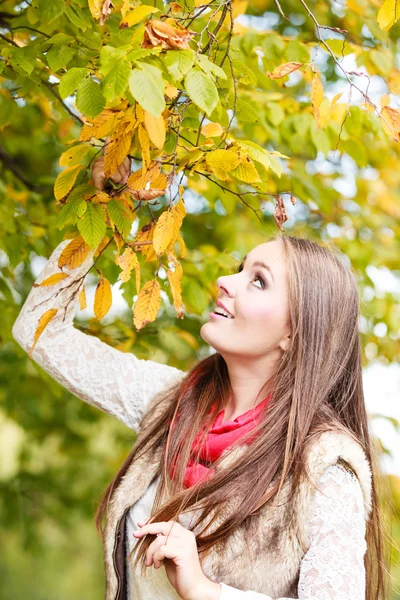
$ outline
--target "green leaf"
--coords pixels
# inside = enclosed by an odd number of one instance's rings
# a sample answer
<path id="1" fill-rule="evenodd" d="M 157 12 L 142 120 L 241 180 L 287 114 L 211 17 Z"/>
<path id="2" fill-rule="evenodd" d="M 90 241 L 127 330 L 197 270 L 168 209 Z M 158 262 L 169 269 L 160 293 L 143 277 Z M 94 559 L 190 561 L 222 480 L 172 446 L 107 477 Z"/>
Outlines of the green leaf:
<path id="1" fill-rule="evenodd" d="M 238 60 L 232 59 L 232 63 L 234 74 L 237 79 L 240 83 L 244 85 L 255 86 L 257 85 L 257 77 L 253 71 L 249 68 L 245 64 Z"/>
<path id="2" fill-rule="evenodd" d="M 82 196 L 77 196 L 72 199 L 73 200 L 69 199 L 68 203 L 64 205 L 57 217 L 56 221 L 56 225 L 58 228 L 60 230 L 70 224 L 75 225 L 78 219 L 78 215 L 77 213 L 79 206 L 82 201 Z"/>
<path id="3" fill-rule="evenodd" d="M 156 55 L 160 53 L 162 50 L 161 46 L 153 48 L 136 48 L 130 52 L 125 56 L 126 60 L 132 61 L 134 62 L 152 55 Z"/>
<path id="4" fill-rule="evenodd" d="M 194 61 L 194 52 L 191 50 L 172 50 L 167 52 L 163 58 L 163 61 L 169 72 L 177 81 L 181 80 L 188 72 L 192 68 Z"/>
<path id="5" fill-rule="evenodd" d="M 140 5 L 127 13 L 123 19 L 120 26 L 122 28 L 130 27 L 138 23 L 146 17 L 151 14 L 156 12 L 160 12 L 160 9 L 147 5 Z"/>
<path id="6" fill-rule="evenodd" d="M 55 45 L 66 44 L 74 41 L 74 37 L 70 35 L 63 33 L 57 33 L 43 43 L 45 46 L 50 45 L 50 46 Z"/>
<path id="7" fill-rule="evenodd" d="M 164 83 L 161 71 L 157 67 L 140 63 L 140 68 L 133 69 L 129 78 L 129 88 L 132 95 L 139 104 L 147 111 L 155 116 L 159 116 L 165 108 L 164 91 Z"/>
<path id="8" fill-rule="evenodd" d="M 101 48 L 100 55 L 101 66 L 99 70 L 102 75 L 106 76 L 114 67 L 115 62 L 120 60 L 126 57 L 126 53 L 130 48 L 129 44 L 116 48 L 110 45 L 106 45 Z"/>
<path id="9" fill-rule="evenodd" d="M 77 27 L 83 31 L 86 31 L 90 25 L 87 21 L 84 13 L 78 5 L 72 4 L 66 4 L 65 9 L 65 13 L 69 20 Z"/>
<path id="10" fill-rule="evenodd" d="M 198 54 L 200 55 L 195 55 L 196 61 L 199 65 L 203 71 L 209 75 L 214 75 L 223 79 L 227 79 L 227 75 L 223 69 L 214 63 L 209 60 L 208 57 L 202 54 Z"/>
<path id="11" fill-rule="evenodd" d="M 239 141 L 239 146 L 244 149 L 250 158 L 260 163 L 268 170 L 270 166 L 270 160 L 267 151 L 255 143 L 247 140 L 243 142 Z"/>
<path id="12" fill-rule="evenodd" d="M 109 215 L 112 220 L 120 233 L 124 236 L 128 236 L 130 232 L 132 225 L 131 221 L 128 216 L 126 209 L 122 202 L 114 199 L 109 201 L 106 206 Z"/>
<path id="13" fill-rule="evenodd" d="M 76 223 L 79 231 L 86 242 L 94 250 L 104 237 L 106 232 L 105 214 L 102 208 L 97 204 L 92 204 L 91 202 L 87 202 L 86 210 L 82 218 Z"/>
<path id="14" fill-rule="evenodd" d="M 131 68 L 129 63 L 123 60 L 120 60 L 115 63 L 113 68 L 104 79 L 102 83 L 103 94 L 107 101 L 112 101 L 115 99 L 119 99 L 124 93 L 128 84 L 129 76 L 131 72 Z"/>
<path id="15" fill-rule="evenodd" d="M 42 23 L 49 24 L 53 22 L 53 21 L 64 13 L 65 5 L 66 3 L 62 0 L 39 0 L 39 12 Z"/>
<path id="16" fill-rule="evenodd" d="M 77 50 L 68 46 L 61 45 L 53 47 L 47 52 L 46 56 L 47 62 L 51 70 L 56 72 L 57 71 L 68 64 L 74 56 Z"/>
<path id="17" fill-rule="evenodd" d="M 55 199 L 59 200 L 65 196 L 72 188 L 81 169 L 81 165 L 76 165 L 67 167 L 64 171 L 60 172 L 55 180 L 54 189 Z"/>
<path id="18" fill-rule="evenodd" d="M 72 147 L 67 150 L 60 156 L 59 163 L 60 166 L 70 166 L 78 164 L 82 164 L 83 160 L 92 148 L 92 146 L 87 144 L 79 144 L 79 145 Z"/>
<path id="19" fill-rule="evenodd" d="M 245 123 L 253 123 L 259 121 L 259 116 L 253 105 L 248 101 L 241 98 L 237 98 L 236 107 L 236 112 L 237 118 L 241 121 Z"/>
<path id="20" fill-rule="evenodd" d="M 213 81 L 198 68 L 194 68 L 186 75 L 185 82 L 185 89 L 191 99 L 195 104 L 209 116 L 217 104 L 218 100 L 218 94 L 217 89 Z"/>
<path id="21" fill-rule="evenodd" d="M 85 79 L 78 85 L 76 99 L 76 105 L 79 111 L 85 116 L 94 117 L 101 113 L 105 105 L 105 99 L 102 93 L 101 86 L 89 77 Z"/>
<path id="22" fill-rule="evenodd" d="M 59 92 L 62 99 L 64 99 L 75 92 L 78 86 L 88 74 L 89 72 L 87 68 L 72 67 L 66 74 L 61 77 L 59 84 Z"/>

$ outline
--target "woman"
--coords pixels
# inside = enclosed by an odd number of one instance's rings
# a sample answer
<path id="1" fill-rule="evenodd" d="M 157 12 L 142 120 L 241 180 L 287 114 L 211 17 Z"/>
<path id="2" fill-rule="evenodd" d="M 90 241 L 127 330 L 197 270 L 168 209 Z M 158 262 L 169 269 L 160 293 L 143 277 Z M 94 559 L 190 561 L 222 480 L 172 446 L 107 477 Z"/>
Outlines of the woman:
<path id="1" fill-rule="evenodd" d="M 385 593 L 382 545 L 375 481 L 375 468 L 363 394 L 358 318 L 359 302 L 356 282 L 351 269 L 332 250 L 309 240 L 279 234 L 249 251 L 237 273 L 219 277 L 217 308 L 202 326 L 199 334 L 216 351 L 193 366 L 189 373 L 117 350 L 72 326 L 79 291 L 93 262 L 93 252 L 64 280 L 50 288 L 33 286 L 13 327 L 13 337 L 29 353 L 39 318 L 48 308 L 59 308 L 37 342 L 32 356 L 49 374 L 79 398 L 117 418 L 139 434 L 133 449 L 105 492 L 95 518 L 103 539 L 106 580 L 105 600 L 270 600 L 274 598 L 358 600 L 383 598 Z M 69 240 L 59 243 L 35 284 L 58 272 L 57 259 Z M 102 164 L 98 161 L 93 173 L 94 184 L 103 187 Z M 127 164 L 114 179 L 121 183 L 127 178 Z"/>

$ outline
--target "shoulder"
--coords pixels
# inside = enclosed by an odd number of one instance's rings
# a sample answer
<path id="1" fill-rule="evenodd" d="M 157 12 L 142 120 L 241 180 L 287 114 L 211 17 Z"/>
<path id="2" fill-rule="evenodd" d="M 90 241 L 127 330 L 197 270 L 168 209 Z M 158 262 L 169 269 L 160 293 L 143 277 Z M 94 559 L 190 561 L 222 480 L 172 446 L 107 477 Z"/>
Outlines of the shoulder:
<path id="1" fill-rule="evenodd" d="M 337 487 L 346 482 L 356 488 L 360 487 L 364 506 L 364 518 L 368 519 L 372 506 L 372 478 L 371 467 L 361 443 L 349 432 L 341 430 L 328 430 L 315 436 L 309 446 L 306 457 L 306 466 L 308 474 L 315 483 L 327 478 L 337 481 Z"/>
<path id="2" fill-rule="evenodd" d="M 334 532 L 334 535 L 339 537 L 343 536 L 360 540 L 364 538 L 366 526 L 364 515 L 364 499 L 362 489 L 358 479 L 353 472 L 341 464 L 337 463 L 326 468 L 318 481 L 318 487 L 314 492 L 309 525 L 309 533 L 312 537 L 319 536 L 324 532 Z"/>

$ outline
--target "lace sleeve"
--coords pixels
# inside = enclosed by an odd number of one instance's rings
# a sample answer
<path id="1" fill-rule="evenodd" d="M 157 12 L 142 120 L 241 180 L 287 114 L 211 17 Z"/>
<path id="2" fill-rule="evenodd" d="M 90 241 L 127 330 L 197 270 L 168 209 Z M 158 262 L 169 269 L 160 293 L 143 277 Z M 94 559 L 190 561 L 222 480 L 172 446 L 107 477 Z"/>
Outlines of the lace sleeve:
<path id="1" fill-rule="evenodd" d="M 312 516 L 309 524 L 311 544 L 301 563 L 298 591 L 298 600 L 365 600 L 365 578 L 364 555 L 367 548 L 365 537 L 366 526 L 365 522 L 362 491 L 357 478 L 340 464 L 327 467 L 319 481 L 320 491 L 315 492 Z M 221 583 L 222 591 L 219 600 L 272 600 L 269 596 L 251 591 L 243 591 Z M 277 600 L 293 600 L 282 598 Z"/>
<path id="2" fill-rule="evenodd" d="M 126 353 L 113 348 L 95 337 L 84 333 L 74 327 L 73 322 L 79 292 L 84 285 L 85 275 L 93 263 L 93 251 L 90 251 L 87 257 L 80 267 L 70 270 L 62 269 L 69 276 L 53 286 L 37 287 L 33 286 L 12 328 L 12 336 L 26 352 L 30 352 L 39 319 L 51 307 L 59 310 L 43 331 L 32 353 L 32 359 L 62 385 L 80 399 L 118 419 L 137 432 L 140 420 L 153 396 L 175 379 L 184 377 L 186 373 L 176 368 L 149 360 L 139 359 L 131 353 Z M 59 272 L 58 259 L 62 251 L 71 240 L 63 240 L 55 249 L 35 283 L 39 283 L 53 274 Z"/>

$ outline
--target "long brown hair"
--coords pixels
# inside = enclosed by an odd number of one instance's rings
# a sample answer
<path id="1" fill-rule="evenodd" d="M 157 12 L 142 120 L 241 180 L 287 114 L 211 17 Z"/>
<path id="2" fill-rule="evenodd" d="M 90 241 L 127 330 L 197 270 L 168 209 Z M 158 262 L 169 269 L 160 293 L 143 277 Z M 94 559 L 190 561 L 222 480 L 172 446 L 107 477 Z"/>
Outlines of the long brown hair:
<path id="1" fill-rule="evenodd" d="M 318 432 L 330 429 L 344 430 L 360 443 L 370 464 L 372 473 L 372 511 L 367 523 L 366 582 L 366 600 L 377 600 L 387 596 L 383 535 L 377 489 L 378 464 L 369 430 L 362 384 L 362 364 L 359 328 L 360 300 L 355 276 L 348 259 L 328 244 L 278 233 L 269 240 L 279 240 L 283 245 L 287 274 L 291 328 L 291 347 L 284 353 L 273 377 L 265 383 L 254 402 L 271 393 L 270 400 L 257 429 L 258 435 L 247 451 L 236 460 L 233 468 L 221 470 L 208 480 L 185 490 L 183 483 L 192 444 L 197 432 L 202 431 L 204 438 L 218 413 L 225 407 L 232 391 L 225 359 L 217 352 L 196 363 L 189 371 L 177 390 L 167 402 L 162 414 L 141 429 L 141 437 L 104 493 L 96 513 L 96 527 L 103 537 L 102 520 L 112 494 L 130 465 L 144 450 L 151 451 L 160 446 L 164 449 L 158 472 L 160 479 L 151 515 L 153 521 L 177 520 L 179 514 L 195 504 L 203 509 L 192 529 L 202 524 L 211 509 L 220 507 L 240 489 L 247 489 L 238 510 L 211 533 L 202 535 L 209 523 L 196 536 L 199 557 L 214 545 L 223 542 L 241 525 L 246 524 L 262 505 L 273 501 L 288 476 L 295 485 L 305 476 L 305 457 L 308 446 Z M 140 561 L 143 575 L 145 571 L 145 553 L 155 536 L 145 536 L 136 545 L 135 567 Z M 169 478 L 169 465 L 176 463 L 175 478 Z M 211 413 L 211 408 L 216 400 L 216 409 Z"/>

